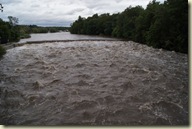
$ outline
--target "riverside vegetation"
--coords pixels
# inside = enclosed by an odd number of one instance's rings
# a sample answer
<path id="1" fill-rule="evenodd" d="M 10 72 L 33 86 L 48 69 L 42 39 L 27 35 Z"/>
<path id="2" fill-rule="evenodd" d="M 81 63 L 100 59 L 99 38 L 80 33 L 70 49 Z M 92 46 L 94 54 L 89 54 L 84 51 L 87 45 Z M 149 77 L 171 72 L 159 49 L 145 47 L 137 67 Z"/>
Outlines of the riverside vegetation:
<path id="1" fill-rule="evenodd" d="M 102 35 L 110 36 L 127 39 L 128 40 L 132 40 L 139 43 L 146 44 L 155 48 L 162 48 L 168 50 L 184 53 L 188 53 L 188 1 L 184 0 L 168 0 L 163 3 L 157 2 L 154 0 L 147 5 L 146 9 L 140 6 L 133 7 L 129 7 L 120 13 L 110 15 L 109 13 L 101 14 L 102 15 L 95 14 L 91 17 L 85 18 L 79 16 L 78 20 L 77 20 L 71 25 L 70 32 L 74 34 Z"/>

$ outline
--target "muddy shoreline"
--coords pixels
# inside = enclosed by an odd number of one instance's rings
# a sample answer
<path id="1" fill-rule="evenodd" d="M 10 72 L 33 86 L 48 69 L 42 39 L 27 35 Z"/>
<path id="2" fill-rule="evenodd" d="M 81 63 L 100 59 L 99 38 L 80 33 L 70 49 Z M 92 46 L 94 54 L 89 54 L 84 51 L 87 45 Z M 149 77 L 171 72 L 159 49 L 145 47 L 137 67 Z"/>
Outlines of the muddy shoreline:
<path id="1" fill-rule="evenodd" d="M 57 42 L 38 44 L 27 44 L 7 50 L 7 53 L 0 62 L 0 90 L 1 94 L 0 109 L 0 124 L 7 125 L 132 125 L 189 125 L 189 114 L 188 59 L 187 55 L 179 53 L 156 49 L 140 44 L 129 41 L 70 41 L 68 42 Z"/>

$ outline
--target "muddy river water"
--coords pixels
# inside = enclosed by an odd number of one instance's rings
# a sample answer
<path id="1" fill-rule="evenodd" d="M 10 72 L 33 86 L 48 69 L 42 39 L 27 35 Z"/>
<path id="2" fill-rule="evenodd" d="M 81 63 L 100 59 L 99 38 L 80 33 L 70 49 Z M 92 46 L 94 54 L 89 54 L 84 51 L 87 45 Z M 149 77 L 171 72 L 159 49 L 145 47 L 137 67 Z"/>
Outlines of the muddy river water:
<path id="1" fill-rule="evenodd" d="M 94 35 L 86 35 L 72 34 L 69 32 L 59 32 L 55 33 L 45 33 L 35 34 L 31 34 L 31 37 L 26 39 L 22 39 L 18 42 L 20 43 L 24 43 L 29 42 L 50 41 L 61 40 L 59 41 L 65 40 L 63 41 L 68 40 L 118 40 L 115 38 L 98 36 Z"/>
<path id="2" fill-rule="evenodd" d="M 179 53 L 157 49 L 129 41 L 72 41 L 70 42 L 57 42 L 38 44 L 28 44 L 7 50 L 7 53 L 0 62 L 0 124 L 9 125 L 189 125 L 189 107 L 188 70 L 188 58 L 186 54 Z"/>

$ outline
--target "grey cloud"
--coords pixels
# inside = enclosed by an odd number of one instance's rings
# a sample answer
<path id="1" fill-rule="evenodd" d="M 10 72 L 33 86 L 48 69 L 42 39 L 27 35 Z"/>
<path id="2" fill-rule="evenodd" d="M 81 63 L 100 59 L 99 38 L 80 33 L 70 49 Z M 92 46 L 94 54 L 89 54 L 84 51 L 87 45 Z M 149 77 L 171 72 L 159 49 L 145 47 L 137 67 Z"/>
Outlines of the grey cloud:
<path id="1" fill-rule="evenodd" d="M 0 2 L 1 3 L 4 5 L 5 4 L 15 4 L 21 2 L 21 0 L 4 0 Z"/>
<path id="2" fill-rule="evenodd" d="M 35 4 L 30 6 L 33 8 L 37 8 L 41 6 L 39 5 Z"/>
<path id="3" fill-rule="evenodd" d="M 11 16 L 18 17 L 19 19 L 19 24 L 28 24 L 47 25 L 45 26 L 52 25 L 65 25 L 70 26 L 71 23 L 77 19 L 79 15 L 83 17 L 87 17 L 91 16 L 96 13 L 100 14 L 105 13 L 113 13 L 122 12 L 123 10 L 131 5 L 133 6 L 138 5 L 146 6 L 151 0 L 98 0 L 47 0 L 2 0 L 2 2 L 1 2 L 4 6 L 4 11 L 5 12 L 1 13 L 0 18 L 7 21 L 7 17 L 11 15 Z M 159 1 L 165 1 L 163 0 L 156 0 Z"/>
<path id="4" fill-rule="evenodd" d="M 85 10 L 86 9 L 81 8 L 77 8 L 77 9 L 72 10 L 66 13 L 66 15 L 72 15 L 78 12 L 81 12 Z"/>
<path id="5" fill-rule="evenodd" d="M 115 0 L 117 4 L 118 3 L 119 3 L 123 1 L 124 0 Z"/>
<path id="6" fill-rule="evenodd" d="M 60 20 L 54 19 L 46 20 L 48 19 L 42 20 L 36 20 L 24 19 L 23 21 L 22 19 L 22 24 L 28 25 L 32 25 L 32 24 L 40 26 L 70 26 L 70 24 L 74 21 L 66 20 Z"/>
<path id="7" fill-rule="evenodd" d="M 92 4 L 88 4 L 87 7 L 91 9 L 95 8 L 106 7 L 110 4 L 104 3 L 90 3 Z"/>

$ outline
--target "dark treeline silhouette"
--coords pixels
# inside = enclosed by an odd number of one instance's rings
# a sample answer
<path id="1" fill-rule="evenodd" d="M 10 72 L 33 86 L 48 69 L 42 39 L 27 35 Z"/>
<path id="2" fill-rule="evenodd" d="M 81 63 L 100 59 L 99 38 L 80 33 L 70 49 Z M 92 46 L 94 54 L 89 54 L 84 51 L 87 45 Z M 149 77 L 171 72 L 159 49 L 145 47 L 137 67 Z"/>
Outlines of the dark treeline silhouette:
<path id="1" fill-rule="evenodd" d="M 161 48 L 177 52 L 188 53 L 188 0 L 168 0 L 163 3 L 157 2 L 154 0 L 149 3 L 145 9 L 140 6 L 132 7 L 131 6 L 126 9 L 121 13 L 109 15 L 108 13 L 99 15 L 95 13 L 92 17 L 84 18 L 80 16 L 71 26 L 70 31 L 73 34 L 78 34 L 99 35 L 103 35 L 121 38 L 138 42 L 157 48 Z"/>

